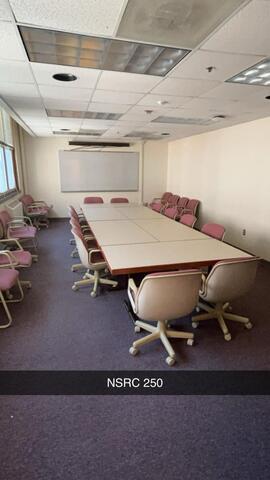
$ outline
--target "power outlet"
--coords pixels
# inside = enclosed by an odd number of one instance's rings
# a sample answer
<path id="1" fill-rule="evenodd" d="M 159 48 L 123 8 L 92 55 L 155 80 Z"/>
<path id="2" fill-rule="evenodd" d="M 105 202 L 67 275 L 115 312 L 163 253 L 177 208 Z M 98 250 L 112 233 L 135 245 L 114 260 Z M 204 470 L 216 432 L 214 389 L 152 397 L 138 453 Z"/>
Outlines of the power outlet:
<path id="1" fill-rule="evenodd" d="M 246 229 L 243 229 L 242 232 L 242 236 L 245 237 L 246 235 Z"/>

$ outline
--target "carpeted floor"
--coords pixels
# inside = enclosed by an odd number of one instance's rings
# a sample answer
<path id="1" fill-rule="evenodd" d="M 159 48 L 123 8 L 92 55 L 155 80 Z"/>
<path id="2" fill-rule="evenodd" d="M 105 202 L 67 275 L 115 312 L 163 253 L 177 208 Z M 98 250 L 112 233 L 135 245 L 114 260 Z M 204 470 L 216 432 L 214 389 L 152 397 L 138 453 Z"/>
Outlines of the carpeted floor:
<path id="1" fill-rule="evenodd" d="M 0 397 L 0 480 L 54 480 L 59 479 L 72 480 L 151 479 L 186 480 L 251 479 L 264 480 L 269 478 L 269 425 L 270 403 L 268 397 L 160 397 L 156 396 L 110 397 L 7 397 Z M 90 370 L 105 369 L 167 369 L 164 350 L 157 342 L 145 347 L 137 357 L 129 356 L 128 349 L 135 337 L 132 324 L 123 304 L 126 295 L 125 290 L 112 291 L 106 290 L 96 299 L 91 299 L 88 288 L 75 292 L 71 290 L 72 282 L 81 276 L 69 270 L 73 262 L 69 255 L 71 248 L 68 244 L 69 230 L 67 222 L 52 222 L 50 229 L 39 233 L 40 258 L 30 271 L 24 272 L 22 277 L 32 279 L 33 289 L 26 292 L 24 303 L 9 306 L 15 319 L 13 327 L 0 332 L 0 369 Z M 179 358 L 175 369 L 268 369 L 270 336 L 269 308 L 270 304 L 269 291 L 270 265 L 264 263 L 260 266 L 254 291 L 233 304 L 234 310 L 249 315 L 255 327 L 249 332 L 236 323 L 230 326 L 233 338 L 232 342 L 225 342 L 215 322 L 207 322 L 196 330 L 196 346 L 191 348 L 181 341 L 173 342 Z M 177 322 L 190 330 L 189 319 Z M 4 318 L 0 308 L 0 322 Z"/>

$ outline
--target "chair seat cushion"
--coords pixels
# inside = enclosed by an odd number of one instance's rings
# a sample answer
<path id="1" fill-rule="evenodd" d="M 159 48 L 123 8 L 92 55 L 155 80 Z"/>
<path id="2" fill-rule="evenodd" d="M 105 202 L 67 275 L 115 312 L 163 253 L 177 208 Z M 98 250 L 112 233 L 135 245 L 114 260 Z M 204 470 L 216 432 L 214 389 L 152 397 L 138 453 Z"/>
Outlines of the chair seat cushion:
<path id="1" fill-rule="evenodd" d="M 13 287 L 16 282 L 18 278 L 19 273 L 17 270 L 13 269 L 0 268 L 0 290 L 7 290 Z"/>
<path id="2" fill-rule="evenodd" d="M 35 238 L 37 231 L 36 227 L 28 226 L 22 226 L 24 227 L 14 228 L 9 228 L 8 232 L 8 236 L 11 238 Z"/>
<path id="3" fill-rule="evenodd" d="M 13 251 L 11 252 L 12 254 L 16 259 L 21 266 L 30 267 L 32 263 L 32 256 L 30 252 L 22 250 L 16 250 L 18 251 Z M 7 263 L 2 261 L 3 256 L 0 256 L 0 264 L 3 263 Z"/>

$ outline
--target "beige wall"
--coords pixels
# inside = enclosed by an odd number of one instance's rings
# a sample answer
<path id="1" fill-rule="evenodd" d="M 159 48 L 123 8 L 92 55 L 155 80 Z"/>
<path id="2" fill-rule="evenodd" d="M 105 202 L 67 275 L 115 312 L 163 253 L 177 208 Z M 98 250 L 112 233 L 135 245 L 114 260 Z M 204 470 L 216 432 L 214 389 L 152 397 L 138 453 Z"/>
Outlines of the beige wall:
<path id="1" fill-rule="evenodd" d="M 176 193 L 199 199 L 202 203 L 200 213 L 200 224 L 207 222 L 215 222 L 223 224 L 226 228 L 226 235 L 225 240 L 235 245 L 259 255 L 266 259 L 270 260 L 270 149 L 269 145 L 270 127 L 270 117 L 216 131 L 195 136 L 169 143 L 168 150 L 168 166 L 167 189 Z M 242 229 L 246 229 L 246 237 L 242 235 Z"/>
<path id="2" fill-rule="evenodd" d="M 92 193 L 90 192 L 61 193 L 60 188 L 60 179 L 58 154 L 59 150 L 68 148 L 68 138 L 32 137 L 24 132 L 24 152 L 26 169 L 25 182 L 25 190 L 35 198 L 44 200 L 54 205 L 54 216 L 62 217 L 67 216 L 67 206 L 71 204 L 78 208 L 84 196 Z M 106 203 L 113 196 L 127 196 L 131 202 L 146 201 L 161 193 L 166 186 L 167 164 L 167 152 L 164 146 L 160 150 L 153 144 L 156 142 L 147 142 L 152 145 L 137 144 L 129 148 L 130 151 L 140 151 L 140 186 L 138 192 L 95 192 L 94 195 L 101 195 Z M 156 163 L 156 167 L 153 174 L 154 163 Z"/>

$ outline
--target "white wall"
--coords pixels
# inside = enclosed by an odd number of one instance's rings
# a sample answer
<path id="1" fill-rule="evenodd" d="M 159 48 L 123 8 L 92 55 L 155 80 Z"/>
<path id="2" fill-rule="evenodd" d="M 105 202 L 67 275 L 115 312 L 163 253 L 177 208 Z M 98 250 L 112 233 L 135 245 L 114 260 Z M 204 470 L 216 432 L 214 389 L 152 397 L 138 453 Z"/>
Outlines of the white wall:
<path id="1" fill-rule="evenodd" d="M 68 143 L 68 138 L 32 137 L 25 132 L 24 135 L 24 153 L 26 170 L 25 181 L 25 191 L 31 194 L 34 198 L 44 200 L 54 205 L 53 217 L 63 217 L 67 216 L 67 206 L 71 204 L 78 208 L 84 197 L 91 194 L 91 192 L 82 192 L 66 193 L 60 191 L 60 186 L 59 163 L 58 154 L 59 150 L 69 148 Z M 140 186 L 138 192 L 94 192 L 93 195 L 98 196 L 102 196 L 105 202 L 108 202 L 112 196 L 124 196 L 129 198 L 130 202 L 137 202 L 150 200 L 154 196 L 161 193 L 164 189 L 166 185 L 167 165 L 167 149 L 163 146 L 160 151 L 153 145 L 145 145 L 144 150 L 147 151 L 143 154 L 143 146 L 140 144 L 135 144 L 126 151 L 140 151 Z M 162 141 L 157 143 L 164 145 Z M 153 144 L 156 142 L 148 142 Z"/>
<path id="2" fill-rule="evenodd" d="M 270 125 L 270 117 L 172 142 L 168 145 L 168 165 L 167 190 L 198 199 L 202 202 L 200 212 L 200 224 L 207 222 L 215 222 L 223 224 L 226 228 L 226 241 L 270 260 L 270 149 L 269 145 Z M 246 237 L 241 236 L 244 228 L 247 232 Z"/>

